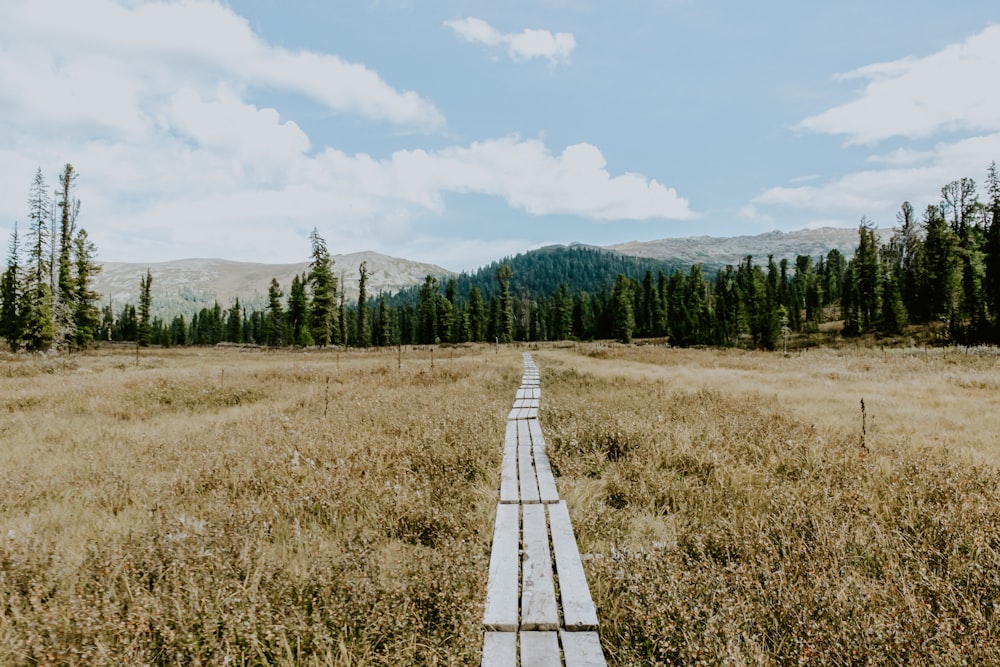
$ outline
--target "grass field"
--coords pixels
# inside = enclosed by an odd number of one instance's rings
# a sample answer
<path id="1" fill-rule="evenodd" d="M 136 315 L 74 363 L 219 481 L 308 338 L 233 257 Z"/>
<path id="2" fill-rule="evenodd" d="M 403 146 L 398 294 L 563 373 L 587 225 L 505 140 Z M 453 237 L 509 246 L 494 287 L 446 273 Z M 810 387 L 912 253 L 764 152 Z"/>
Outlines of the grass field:
<path id="1" fill-rule="evenodd" d="M 228 348 L 130 351 L 107 349 L 67 358 L 0 357 L 0 664 L 329 665 L 477 664 L 504 423 L 522 372 L 520 349 L 437 349 L 397 352 L 268 352 Z M 994 350 L 812 350 L 796 355 L 615 346 L 580 345 L 531 349 L 542 375 L 542 423 L 561 496 L 567 500 L 602 625 L 601 635 L 610 664 L 1000 664 L 1000 443 L 1000 358 Z"/>

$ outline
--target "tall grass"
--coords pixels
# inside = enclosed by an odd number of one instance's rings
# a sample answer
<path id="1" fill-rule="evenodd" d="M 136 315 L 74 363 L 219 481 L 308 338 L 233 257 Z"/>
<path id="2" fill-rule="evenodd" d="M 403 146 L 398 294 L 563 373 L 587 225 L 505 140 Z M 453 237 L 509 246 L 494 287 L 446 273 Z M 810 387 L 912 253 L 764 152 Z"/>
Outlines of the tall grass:
<path id="1" fill-rule="evenodd" d="M 634 354 L 624 351 L 593 356 L 535 355 L 546 373 L 543 425 L 562 494 L 568 501 L 602 624 L 602 639 L 612 664 L 844 665 L 849 664 L 1000 664 L 1000 480 L 993 465 L 975 463 L 970 455 L 927 445 L 941 434 L 929 433 L 926 442 L 889 418 L 879 423 L 879 437 L 861 444 L 862 419 L 832 429 L 809 418 L 827 409 L 825 380 L 801 381 L 787 390 L 801 395 L 791 410 L 780 396 L 749 391 L 739 369 L 748 364 L 802 364 L 775 356 L 714 356 L 705 375 L 724 379 L 729 365 L 730 386 L 683 386 L 669 380 L 671 367 L 681 372 L 710 357 L 649 350 Z M 985 378 L 993 374 L 982 359 L 968 359 L 959 373 Z M 942 361 L 924 380 L 939 383 L 949 367 Z M 942 398 L 959 398 L 969 388 L 940 388 Z M 834 367 L 845 373 L 860 359 L 853 355 Z M 815 400 L 814 414 L 803 414 L 804 396 Z M 909 381 L 896 364 L 897 382 Z M 805 373 L 802 367 L 773 373 Z"/>
<path id="2" fill-rule="evenodd" d="M 431 368 L 428 357 L 409 352 L 398 370 L 395 354 L 249 354 L 231 351 L 160 352 L 139 360 L 106 354 L 74 358 L 67 367 L 51 368 L 49 361 L 12 359 L 0 397 L 0 664 L 168 664 L 191 665 L 280 664 L 470 664 L 477 661 L 503 421 L 521 370 L 519 354 L 500 357 L 457 351 Z"/>
<path id="3" fill-rule="evenodd" d="M 105 351 L 65 358 L 0 357 L 0 665 L 386 665 L 479 664 L 483 609 L 505 419 L 522 371 L 520 351 L 471 348 L 436 352 L 406 350 L 399 369 L 396 352 L 249 352 L 236 350 Z M 542 424 L 561 497 L 567 499 L 601 622 L 601 640 L 611 664 L 916 665 L 1000 664 L 1000 499 L 997 395 L 1000 358 L 991 351 L 815 350 L 796 355 L 584 345 L 533 350 L 542 372 Z"/>

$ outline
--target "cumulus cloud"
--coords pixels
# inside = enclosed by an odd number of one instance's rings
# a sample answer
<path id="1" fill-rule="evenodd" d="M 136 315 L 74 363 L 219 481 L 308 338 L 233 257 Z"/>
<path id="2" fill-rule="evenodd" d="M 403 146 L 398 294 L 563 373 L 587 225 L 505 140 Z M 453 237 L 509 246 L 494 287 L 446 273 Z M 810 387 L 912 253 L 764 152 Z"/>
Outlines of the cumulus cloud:
<path id="1" fill-rule="evenodd" d="M 526 29 L 519 33 L 502 33 L 487 22 L 479 18 L 469 17 L 464 19 L 444 21 L 444 25 L 452 30 L 459 36 L 469 42 L 498 47 L 504 47 L 512 60 L 521 62 L 536 58 L 546 58 L 551 64 L 568 63 L 576 44 L 574 36 L 566 32 L 553 33 L 547 30 L 535 29 Z"/>
<path id="2" fill-rule="evenodd" d="M 892 137 L 926 138 L 942 131 L 1000 131 L 1000 88 L 993 84 L 1000 75 L 1000 25 L 993 25 L 957 44 L 951 45 L 936 53 L 921 58 L 911 57 L 889 62 L 873 64 L 839 75 L 840 79 L 867 81 L 857 99 L 802 120 L 798 127 L 806 130 L 847 136 L 849 143 L 860 144 L 873 143 Z"/>
<path id="3" fill-rule="evenodd" d="M 892 226 L 896 212 L 903 201 L 910 200 L 919 211 L 928 204 L 937 203 L 939 190 L 945 184 L 963 176 L 980 177 L 1000 152 L 1000 132 L 953 142 L 942 142 L 929 151 L 914 153 L 896 151 L 883 156 L 873 156 L 870 161 L 887 165 L 881 169 L 867 169 L 853 172 L 818 185 L 771 188 L 753 199 L 755 205 L 775 205 L 829 214 L 842 214 L 844 222 L 857 221 L 863 214 L 884 226 Z"/>
<path id="4" fill-rule="evenodd" d="M 294 52 L 267 45 L 229 8 L 204 0 L 140 3 L 93 0 L 53 4 L 51 0 L 11 0 L 0 7 L 0 165 L 0 235 L 24 215 L 26 192 L 37 165 L 51 180 L 64 162 L 72 162 L 81 174 L 77 193 L 83 201 L 84 222 L 105 258 L 155 260 L 192 256 L 221 256 L 262 261 L 288 261 L 302 256 L 308 231 L 318 226 L 340 251 L 373 250 L 395 254 L 419 248 L 427 258 L 435 246 L 487 257 L 486 242 L 431 240 L 417 224 L 445 212 L 449 193 L 469 193 L 495 197 L 530 215 L 568 215 L 598 221 L 693 218 L 689 204 L 674 189 L 636 172 L 611 173 L 599 148 L 582 142 L 554 151 L 541 140 L 504 137 L 438 148 L 401 150 L 379 157 L 315 145 L 303 127 L 285 113 L 277 97 L 273 107 L 249 101 L 251 89 L 272 87 L 305 94 L 329 108 L 412 127 L 434 126 L 440 119 L 434 107 L 418 96 L 394 91 L 372 71 L 325 54 Z M 490 245 L 494 252 L 522 250 L 511 242 Z"/>
<path id="5" fill-rule="evenodd" d="M 980 177 L 1000 152 L 1000 89 L 987 83 L 1000 77 L 1000 26 L 990 26 L 977 34 L 925 57 L 910 57 L 866 66 L 841 75 L 837 78 L 867 82 L 856 99 L 800 121 L 798 128 L 820 133 L 846 136 L 848 145 L 874 145 L 890 139 L 898 146 L 890 151 L 869 154 L 855 171 L 812 183 L 769 188 L 750 202 L 754 210 L 770 206 L 797 209 L 808 215 L 823 215 L 823 222 L 830 222 L 830 216 L 839 216 L 840 224 L 855 223 L 864 215 L 887 227 L 892 225 L 901 202 L 909 200 L 919 210 L 937 202 L 941 186 L 962 176 Z"/>
<path id="6" fill-rule="evenodd" d="M 374 71 L 362 65 L 346 62 L 331 54 L 290 50 L 266 43 L 231 9 L 211 0 L 191 0 L 134 4 L 105 0 L 6 0 L 0 7 L 0 40 L 6 48 L 0 59 L 0 98 L 18 120 L 30 121 L 39 113 L 51 116 L 62 113 L 67 124 L 88 123 L 135 134 L 147 128 L 150 122 L 149 106 L 177 87 L 178 81 L 196 81 L 211 89 L 220 78 L 248 87 L 299 93 L 337 112 L 349 113 L 421 130 L 442 129 L 445 121 L 435 106 L 412 91 L 397 92 Z M 67 100 L 85 100 L 84 104 L 66 104 Z"/>

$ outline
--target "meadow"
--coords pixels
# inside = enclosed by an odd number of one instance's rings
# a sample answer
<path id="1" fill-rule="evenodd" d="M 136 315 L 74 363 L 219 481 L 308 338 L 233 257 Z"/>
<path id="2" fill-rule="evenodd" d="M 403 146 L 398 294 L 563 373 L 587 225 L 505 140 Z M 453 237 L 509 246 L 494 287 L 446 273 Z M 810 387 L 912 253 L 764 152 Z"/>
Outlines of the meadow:
<path id="1" fill-rule="evenodd" d="M 542 373 L 541 420 L 561 497 L 567 501 L 599 615 L 608 664 L 1000 664 L 1000 443 L 1000 357 L 996 350 L 816 349 L 790 354 L 581 344 L 503 348 L 481 347 L 338 352 L 217 348 L 176 350 L 107 348 L 69 357 L 0 356 L 0 665 L 78 664 L 239 665 L 474 665 L 480 661 L 482 615 L 506 417 L 522 373 L 521 351 L 530 350 Z"/>

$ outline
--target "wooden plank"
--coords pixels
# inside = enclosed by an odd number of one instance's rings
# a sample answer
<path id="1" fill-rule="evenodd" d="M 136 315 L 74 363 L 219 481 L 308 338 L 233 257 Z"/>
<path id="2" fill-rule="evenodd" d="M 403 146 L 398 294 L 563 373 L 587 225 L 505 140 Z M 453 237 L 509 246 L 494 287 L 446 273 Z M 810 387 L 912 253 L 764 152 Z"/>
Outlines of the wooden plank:
<path id="1" fill-rule="evenodd" d="M 494 535 L 489 569 L 486 607 L 483 623 L 486 630 L 499 631 L 516 631 L 518 626 L 519 522 L 519 505 L 498 504 L 496 515 Z"/>
<path id="2" fill-rule="evenodd" d="M 555 503 L 559 502 L 558 492 L 547 455 L 543 450 L 533 449 L 533 455 L 536 475 L 539 492 L 539 498 L 541 503 Z"/>
<path id="3" fill-rule="evenodd" d="M 598 634 L 594 632 L 570 632 L 562 631 L 560 635 L 563 649 L 566 667 L 606 667 L 606 662 Z"/>
<path id="4" fill-rule="evenodd" d="M 536 503 L 540 502 L 539 490 L 532 457 L 530 445 L 519 444 L 517 451 L 518 453 L 518 470 L 520 497 L 522 503 Z"/>
<path id="5" fill-rule="evenodd" d="M 537 421 L 529 422 L 529 434 L 532 444 L 534 452 L 545 451 L 545 442 L 540 425 Z"/>
<path id="6" fill-rule="evenodd" d="M 484 638 L 483 653 L 481 667 L 515 667 L 517 660 L 517 632 L 486 632 Z"/>
<path id="7" fill-rule="evenodd" d="M 554 630 L 558 628 L 559 619 L 554 589 L 554 582 L 545 512 L 543 505 L 523 505 L 522 555 L 521 630 Z"/>
<path id="8" fill-rule="evenodd" d="M 515 503 L 519 502 L 519 487 L 517 469 L 518 464 L 517 456 L 516 433 L 515 436 L 515 443 L 511 445 L 506 445 L 503 453 L 500 490 L 500 503 Z M 509 424 L 516 424 L 516 422 L 509 422 Z"/>
<path id="9" fill-rule="evenodd" d="M 561 667 L 561 662 L 557 632 L 542 632 L 528 631 L 520 633 L 521 649 L 520 647 L 521 667 Z"/>
<path id="10" fill-rule="evenodd" d="M 517 427 L 516 423 L 508 421 L 506 428 L 504 446 L 505 449 L 511 447 L 516 447 L 517 443 Z"/>
<path id="11" fill-rule="evenodd" d="M 571 630 L 595 630 L 598 625 L 596 609 L 591 597 L 565 502 L 548 506 L 554 554 L 559 582 L 565 628 Z"/>

